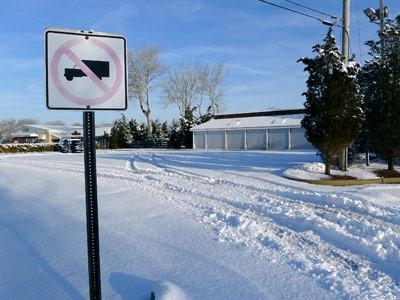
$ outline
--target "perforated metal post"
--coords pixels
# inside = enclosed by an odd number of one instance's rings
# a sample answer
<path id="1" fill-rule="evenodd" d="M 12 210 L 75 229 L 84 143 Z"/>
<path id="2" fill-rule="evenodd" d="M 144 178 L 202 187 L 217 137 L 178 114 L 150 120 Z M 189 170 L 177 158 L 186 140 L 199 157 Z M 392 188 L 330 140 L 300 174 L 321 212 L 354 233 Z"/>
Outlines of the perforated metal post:
<path id="1" fill-rule="evenodd" d="M 95 128 L 95 123 L 94 112 L 89 112 L 83 112 L 84 140 L 84 151 L 85 173 L 86 205 L 87 231 L 88 265 L 90 300 L 100 300 L 101 298 L 100 258 L 99 247 L 98 213 L 97 196 L 97 185 L 96 162 Z"/>

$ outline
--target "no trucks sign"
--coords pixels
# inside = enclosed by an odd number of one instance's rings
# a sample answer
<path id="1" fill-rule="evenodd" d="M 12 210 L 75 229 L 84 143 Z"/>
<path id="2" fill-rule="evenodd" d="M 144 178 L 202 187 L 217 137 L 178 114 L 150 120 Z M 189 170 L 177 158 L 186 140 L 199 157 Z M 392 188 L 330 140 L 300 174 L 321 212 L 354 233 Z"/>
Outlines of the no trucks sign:
<path id="1" fill-rule="evenodd" d="M 127 109 L 126 39 L 122 36 L 110 34 L 97 33 L 91 31 L 59 29 L 47 29 L 45 33 L 46 94 L 46 104 L 49 109 L 66 110 L 83 110 L 85 180 L 86 202 L 87 248 L 89 279 L 89 292 L 91 300 L 101 300 L 100 250 L 99 243 L 97 185 L 95 123 L 95 110 L 123 110 Z"/>
<path id="2" fill-rule="evenodd" d="M 61 29 L 47 29 L 45 33 L 46 92 L 46 104 L 49 109 L 68 110 L 125 110 L 127 106 L 127 99 L 126 40 L 123 36 L 85 31 Z"/>

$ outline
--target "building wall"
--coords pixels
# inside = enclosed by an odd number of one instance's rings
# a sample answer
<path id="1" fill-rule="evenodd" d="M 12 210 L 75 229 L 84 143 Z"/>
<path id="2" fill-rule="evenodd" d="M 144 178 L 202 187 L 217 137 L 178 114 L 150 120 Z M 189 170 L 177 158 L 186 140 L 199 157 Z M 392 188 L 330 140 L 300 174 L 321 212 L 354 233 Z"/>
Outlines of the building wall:
<path id="1" fill-rule="evenodd" d="M 267 134 L 266 130 L 247 130 L 247 149 L 252 150 L 263 150 L 267 149 L 266 141 L 267 135 Z"/>
<path id="2" fill-rule="evenodd" d="M 297 149 L 313 149 L 313 146 L 306 140 L 303 128 L 273 128 L 268 129 L 258 129 L 236 130 L 201 131 L 197 131 L 193 132 L 193 149 L 212 149 L 241 150 L 245 149 L 254 150 L 274 150 Z"/>
<path id="3" fill-rule="evenodd" d="M 231 131 L 227 131 L 226 134 L 227 144 L 226 142 L 227 149 L 234 150 L 238 150 L 245 149 L 245 131 L 243 130 L 229 130 Z"/>
<path id="4" fill-rule="evenodd" d="M 223 131 L 208 131 L 206 135 L 207 139 L 206 140 L 206 149 L 224 149 L 225 147 L 225 132 Z"/>

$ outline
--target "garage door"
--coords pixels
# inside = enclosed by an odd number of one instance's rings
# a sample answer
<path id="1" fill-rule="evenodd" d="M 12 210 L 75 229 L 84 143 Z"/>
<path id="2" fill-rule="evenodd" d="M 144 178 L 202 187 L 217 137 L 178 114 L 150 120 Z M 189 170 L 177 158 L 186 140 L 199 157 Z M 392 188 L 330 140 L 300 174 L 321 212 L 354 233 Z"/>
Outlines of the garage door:
<path id="1" fill-rule="evenodd" d="M 266 130 L 248 130 L 247 133 L 247 148 L 250 149 L 266 149 Z"/>
<path id="2" fill-rule="evenodd" d="M 291 148 L 294 149 L 312 149 L 313 147 L 311 143 L 309 143 L 305 137 L 305 133 L 304 128 L 292 128 L 291 131 Z"/>
<path id="3" fill-rule="evenodd" d="M 225 135 L 224 131 L 209 131 L 207 134 L 207 148 L 210 149 L 224 149 L 225 147 Z"/>
<path id="4" fill-rule="evenodd" d="M 272 150 L 281 150 L 288 149 L 288 129 L 269 129 L 269 149 Z"/>
<path id="5" fill-rule="evenodd" d="M 194 132 L 194 148 L 197 149 L 205 149 L 205 132 Z"/>
<path id="6" fill-rule="evenodd" d="M 242 130 L 233 130 L 231 131 L 227 131 L 227 147 L 229 150 L 233 150 L 244 149 L 245 136 L 245 132 Z"/>

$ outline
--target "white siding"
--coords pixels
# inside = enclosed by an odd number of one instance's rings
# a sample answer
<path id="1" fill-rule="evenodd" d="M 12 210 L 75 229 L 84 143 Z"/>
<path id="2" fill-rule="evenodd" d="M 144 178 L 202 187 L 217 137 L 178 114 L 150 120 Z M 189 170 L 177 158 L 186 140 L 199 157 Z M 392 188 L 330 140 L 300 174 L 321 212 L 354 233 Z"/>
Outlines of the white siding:
<path id="1" fill-rule="evenodd" d="M 305 137 L 305 133 L 304 128 L 292 128 L 291 131 L 291 143 L 292 149 L 312 149 L 313 147 L 311 143 L 309 143 Z"/>
<path id="2" fill-rule="evenodd" d="M 288 129 L 284 128 L 286 129 L 269 129 L 269 149 L 272 150 L 281 150 L 288 149 Z"/>
<path id="3" fill-rule="evenodd" d="M 248 130 L 247 133 L 247 148 L 250 149 L 266 149 L 266 130 Z"/>
<path id="4" fill-rule="evenodd" d="M 193 136 L 194 138 L 194 145 L 195 149 L 205 149 L 205 132 L 194 132 Z"/>
<path id="5" fill-rule="evenodd" d="M 206 134 L 208 134 L 207 139 L 207 148 L 210 149 L 224 149 L 225 145 L 225 132 L 223 131 L 210 131 Z"/>
<path id="6" fill-rule="evenodd" d="M 245 137 L 245 131 L 243 130 L 229 130 L 231 131 L 227 131 L 227 148 L 231 150 L 233 150 L 244 149 Z"/>

